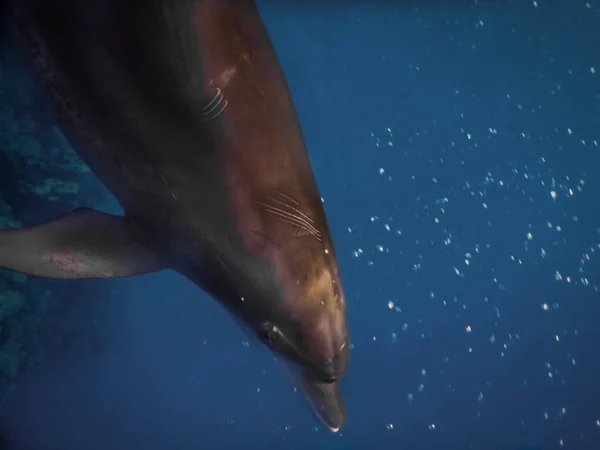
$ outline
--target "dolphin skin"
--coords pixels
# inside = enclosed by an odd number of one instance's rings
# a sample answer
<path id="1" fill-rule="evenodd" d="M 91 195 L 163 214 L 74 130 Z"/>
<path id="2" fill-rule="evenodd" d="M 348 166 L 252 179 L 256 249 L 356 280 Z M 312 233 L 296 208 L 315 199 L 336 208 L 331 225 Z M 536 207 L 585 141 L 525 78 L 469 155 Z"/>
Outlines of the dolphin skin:
<path id="1" fill-rule="evenodd" d="M 344 296 L 333 243 L 293 102 L 274 48 L 253 0 L 14 0 L 11 21 L 25 55 L 57 115 L 62 130 L 84 161 L 118 200 L 126 214 L 118 217 L 83 207 L 40 225 L 0 231 L 0 267 L 36 276 L 66 279 L 127 277 L 168 269 L 179 272 L 217 299 L 235 319 L 284 360 L 290 374 L 324 424 L 335 432 L 345 423 L 345 412 L 338 383 L 348 363 L 350 345 Z"/>

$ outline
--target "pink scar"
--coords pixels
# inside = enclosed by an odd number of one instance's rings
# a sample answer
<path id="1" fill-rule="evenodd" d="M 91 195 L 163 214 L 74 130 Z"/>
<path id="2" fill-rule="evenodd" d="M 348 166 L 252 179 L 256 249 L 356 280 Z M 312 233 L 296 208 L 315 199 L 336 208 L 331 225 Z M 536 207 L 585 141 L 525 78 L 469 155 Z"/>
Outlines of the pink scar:
<path id="1" fill-rule="evenodd" d="M 220 73 L 216 78 L 211 80 L 210 84 L 212 85 L 216 80 L 217 87 L 223 88 L 228 85 L 231 80 L 237 75 L 237 69 L 233 66 L 227 68 Z"/>
<path id="2" fill-rule="evenodd" d="M 50 264 L 54 266 L 59 267 L 65 270 L 76 273 L 83 273 L 87 271 L 87 266 L 81 262 L 81 258 L 78 257 L 77 253 L 72 251 L 66 250 L 57 250 L 50 254 L 49 259 Z"/>

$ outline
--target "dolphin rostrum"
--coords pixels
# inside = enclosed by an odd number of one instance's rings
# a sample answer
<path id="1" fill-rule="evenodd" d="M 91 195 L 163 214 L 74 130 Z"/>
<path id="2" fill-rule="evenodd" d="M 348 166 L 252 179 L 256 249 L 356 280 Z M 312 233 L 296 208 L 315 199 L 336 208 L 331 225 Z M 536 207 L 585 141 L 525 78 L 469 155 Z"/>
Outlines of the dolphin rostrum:
<path id="1" fill-rule="evenodd" d="M 0 267 L 38 276 L 67 279 L 125 277 L 168 269 L 181 273 L 216 298 L 236 319 L 286 361 L 294 378 L 321 420 L 334 432 L 345 423 L 345 413 L 337 382 L 346 369 L 350 349 L 345 302 L 333 243 L 293 102 L 272 43 L 253 0 L 14 0 L 12 21 L 26 56 L 59 119 L 63 131 L 81 157 L 118 200 L 126 215 L 114 216 L 83 207 L 40 225 L 0 231 Z"/>

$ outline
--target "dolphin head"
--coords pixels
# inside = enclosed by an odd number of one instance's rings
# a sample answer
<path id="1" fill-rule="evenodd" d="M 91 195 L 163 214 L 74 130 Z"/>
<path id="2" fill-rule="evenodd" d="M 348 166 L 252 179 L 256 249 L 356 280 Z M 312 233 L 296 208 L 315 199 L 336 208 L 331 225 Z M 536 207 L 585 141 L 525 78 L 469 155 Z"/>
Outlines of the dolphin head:
<path id="1" fill-rule="evenodd" d="M 175 241 L 170 250 L 175 268 L 209 292 L 227 308 L 247 332 L 259 338 L 267 348 L 304 371 L 311 379 L 330 384 L 340 379 L 347 367 L 350 347 L 345 298 L 333 244 L 319 197 L 304 209 L 315 217 L 314 231 L 307 232 L 286 221 L 278 221 L 270 215 L 270 209 L 250 209 L 242 193 L 246 192 L 231 181 L 229 197 L 230 210 L 221 221 L 223 225 L 210 243 L 204 237 L 205 231 L 187 223 L 182 224 L 181 238 Z M 257 212 L 261 212 L 265 215 L 261 220 Z M 302 213 L 293 205 L 297 215 Z"/>
<path id="2" fill-rule="evenodd" d="M 326 383 L 333 383 L 341 378 L 346 369 L 349 359 L 350 346 L 345 299 L 336 258 L 331 244 L 327 245 L 320 241 L 311 241 L 312 237 L 303 237 L 283 243 L 272 244 L 269 239 L 267 249 L 245 244 L 251 251 L 237 249 L 233 239 L 230 244 L 231 253 L 220 253 L 214 250 L 207 252 L 207 259 L 198 259 L 199 240 L 194 235 L 172 249 L 173 267 L 219 300 L 246 332 L 260 340 L 268 349 L 305 372 L 310 379 Z"/>
<path id="3" fill-rule="evenodd" d="M 275 306 L 264 312 L 263 320 L 257 324 L 256 331 L 259 338 L 267 347 L 294 364 L 312 380 L 324 383 L 334 383 L 344 374 L 349 358 L 349 337 L 344 296 L 337 270 L 337 265 L 330 266 L 321 262 L 313 265 L 296 277 L 281 277 L 284 281 Z"/>

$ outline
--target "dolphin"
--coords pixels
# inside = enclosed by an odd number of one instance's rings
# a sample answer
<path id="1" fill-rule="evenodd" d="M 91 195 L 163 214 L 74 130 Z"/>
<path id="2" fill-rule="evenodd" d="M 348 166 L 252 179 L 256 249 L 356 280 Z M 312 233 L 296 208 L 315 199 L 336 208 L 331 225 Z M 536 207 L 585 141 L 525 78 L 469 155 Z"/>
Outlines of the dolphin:
<path id="1" fill-rule="evenodd" d="M 350 347 L 345 300 L 333 243 L 293 101 L 271 40 L 253 0 L 14 0 L 11 21 L 24 54 L 57 117 L 62 130 L 80 156 L 120 203 L 125 215 L 111 215 L 87 208 L 78 208 L 43 224 L 0 231 L 0 267 L 36 276 L 63 279 L 127 277 L 169 269 L 179 272 L 215 298 L 237 321 L 285 361 L 296 382 L 323 423 L 334 432 L 345 423 L 345 412 L 338 384 L 348 364 Z"/>

